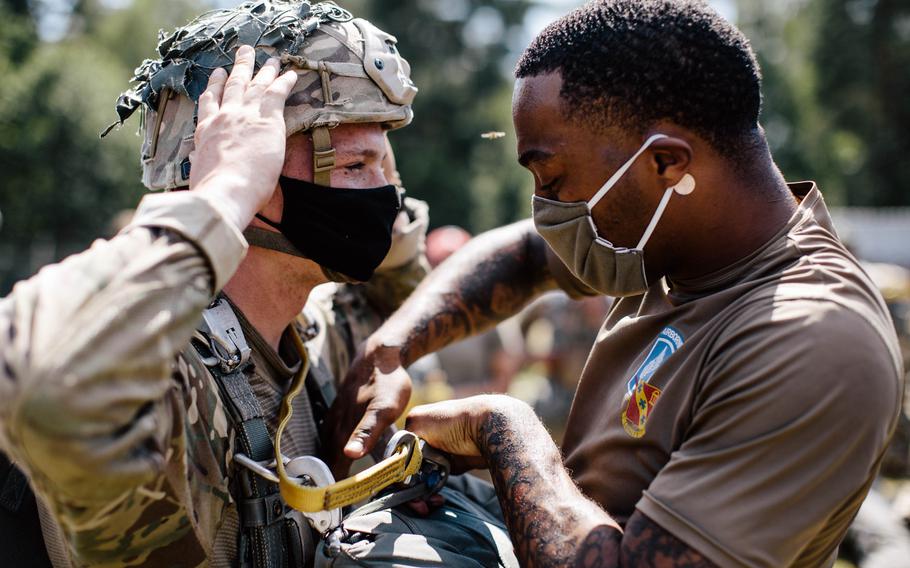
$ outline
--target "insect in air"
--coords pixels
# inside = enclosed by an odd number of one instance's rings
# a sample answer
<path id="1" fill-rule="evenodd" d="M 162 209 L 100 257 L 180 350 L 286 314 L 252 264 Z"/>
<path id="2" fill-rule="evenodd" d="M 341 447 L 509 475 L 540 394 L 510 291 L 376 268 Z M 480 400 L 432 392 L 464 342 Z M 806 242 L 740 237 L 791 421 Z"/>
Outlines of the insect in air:
<path id="1" fill-rule="evenodd" d="M 505 132 L 497 131 L 491 131 L 480 134 L 481 138 L 489 140 L 493 140 L 501 138 L 505 136 Z"/>

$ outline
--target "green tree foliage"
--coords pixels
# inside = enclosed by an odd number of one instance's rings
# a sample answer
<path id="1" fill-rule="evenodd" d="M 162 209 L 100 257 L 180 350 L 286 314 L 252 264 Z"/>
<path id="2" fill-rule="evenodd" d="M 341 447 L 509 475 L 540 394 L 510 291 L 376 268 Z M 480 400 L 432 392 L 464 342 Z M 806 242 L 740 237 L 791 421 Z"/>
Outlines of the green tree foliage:
<path id="1" fill-rule="evenodd" d="M 190 10 L 197 13 L 200 8 L 184 2 L 157 3 L 150 0 L 140 0 L 126 10 L 108 10 L 91 0 L 81 0 L 72 7 L 68 33 L 58 41 L 37 41 L 35 15 L 40 16 L 40 4 L 23 5 L 14 1 L 0 5 L 0 70 L 5 78 L 0 84 L 0 210 L 4 216 L 0 234 L 0 295 L 8 291 L 14 282 L 34 272 L 41 265 L 86 248 L 94 238 L 105 236 L 115 213 L 134 206 L 144 193 L 139 180 L 137 121 L 101 141 L 98 133 L 115 119 L 114 104 L 119 93 L 127 88 L 132 69 L 145 57 L 153 56 L 158 27 L 148 15 L 158 13 L 165 24 L 179 16 L 185 22 Z"/>
<path id="2" fill-rule="evenodd" d="M 31 16 L 28 2 L 24 0 L 3 0 L 0 4 L 0 65 L 4 65 L 0 70 L 5 71 L 12 66 L 20 65 L 28 56 L 37 44 L 34 21 Z"/>
<path id="3" fill-rule="evenodd" d="M 818 101 L 831 121 L 834 153 L 838 160 L 834 165 L 847 187 L 847 204 L 869 206 L 910 205 L 910 87 L 910 4 L 905 0 L 815 0 L 819 16 L 817 41 L 812 53 L 812 61 L 818 73 Z"/>
<path id="4" fill-rule="evenodd" d="M 839 205 L 884 206 L 910 206 L 907 181 L 910 177 L 910 162 L 906 158 L 910 145 L 910 3 L 902 0 L 773 0 L 760 3 L 740 0 L 738 23 L 751 39 L 763 67 L 765 101 L 762 119 L 775 156 L 788 180 L 811 179 L 819 181 L 829 201 Z"/>
<path id="5" fill-rule="evenodd" d="M 352 0 L 342 3 L 355 13 L 364 15 L 397 37 L 401 53 L 410 61 L 413 78 L 420 90 L 414 104 L 415 120 L 409 127 L 391 134 L 403 179 L 410 193 L 429 202 L 432 225 L 457 224 L 474 231 L 484 230 L 526 215 L 529 207 L 530 177 L 517 165 L 510 107 L 512 84 L 510 42 L 520 50 L 523 37 L 522 23 L 530 2 L 519 0 Z M 481 134 L 490 131 L 507 132 L 507 137 L 492 140 L 481 138 Z"/>

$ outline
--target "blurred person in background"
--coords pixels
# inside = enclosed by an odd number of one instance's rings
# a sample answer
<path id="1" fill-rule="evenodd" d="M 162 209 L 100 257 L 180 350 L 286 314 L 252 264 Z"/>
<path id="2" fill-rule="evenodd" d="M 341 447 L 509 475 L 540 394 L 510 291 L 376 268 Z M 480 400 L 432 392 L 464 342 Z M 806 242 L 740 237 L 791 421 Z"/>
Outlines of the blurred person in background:
<path id="1" fill-rule="evenodd" d="M 466 230 L 457 226 L 450 225 L 434 229 L 427 234 L 426 247 L 427 245 L 427 259 L 433 269 L 437 266 L 468 242 L 471 238 L 471 234 Z"/>
<path id="2" fill-rule="evenodd" d="M 344 383 L 397 383 L 410 361 L 510 317 L 541 292 L 558 286 L 575 296 L 604 294 L 618 297 L 598 335 L 580 381 L 568 422 L 562 456 L 530 408 L 504 396 L 482 396 L 418 407 L 409 412 L 408 427 L 432 444 L 461 458 L 460 465 L 490 468 L 518 558 L 528 566 L 831 566 L 846 531 L 875 478 L 900 414 L 903 373 L 899 345 L 885 304 L 872 281 L 838 240 L 820 191 L 812 182 L 787 184 L 773 160 L 759 118 L 762 78 L 748 39 L 701 1 L 597 0 L 552 23 L 532 43 L 518 63 L 513 109 L 520 163 L 535 175 L 534 222 L 522 222 L 478 236 L 439 266 L 369 340 Z M 373 445 L 376 432 L 356 428 L 344 452 L 353 459 Z"/>
<path id="3" fill-rule="evenodd" d="M 549 431 L 557 444 L 561 443 L 575 391 L 594 341 L 612 302 L 612 298 L 601 296 L 572 299 L 560 292 L 552 292 L 544 295 L 526 308 L 521 314 L 526 340 L 527 365 L 514 382 L 508 393 L 530 404 Z"/>

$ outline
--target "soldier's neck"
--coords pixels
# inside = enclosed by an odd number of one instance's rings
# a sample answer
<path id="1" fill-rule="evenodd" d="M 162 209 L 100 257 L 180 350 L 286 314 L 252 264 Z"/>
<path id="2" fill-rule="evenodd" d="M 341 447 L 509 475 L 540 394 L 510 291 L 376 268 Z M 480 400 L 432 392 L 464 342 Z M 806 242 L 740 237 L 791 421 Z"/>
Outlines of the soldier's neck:
<path id="1" fill-rule="evenodd" d="M 235 274 L 225 286 L 223 291 L 242 312 L 250 323 L 268 343 L 277 351 L 280 339 L 286 328 L 302 310 L 313 287 L 325 281 L 321 271 L 316 263 L 257 247 L 251 247 Z"/>

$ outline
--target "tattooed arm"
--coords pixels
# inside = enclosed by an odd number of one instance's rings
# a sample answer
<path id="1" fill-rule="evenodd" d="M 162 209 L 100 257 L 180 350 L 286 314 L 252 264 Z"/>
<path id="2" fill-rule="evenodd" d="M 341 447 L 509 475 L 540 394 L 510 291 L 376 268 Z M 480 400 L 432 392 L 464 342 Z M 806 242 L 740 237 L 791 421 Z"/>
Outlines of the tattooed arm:
<path id="1" fill-rule="evenodd" d="M 407 427 L 436 447 L 474 463 L 479 458 L 489 466 L 518 559 L 522 566 L 549 567 L 709 567 L 714 565 L 700 554 L 639 512 L 635 512 L 628 521 L 624 532 L 609 514 L 581 493 L 562 464 L 559 452 L 546 430 L 527 405 L 509 397 L 488 395 L 418 407 L 411 411 Z"/>
<path id="2" fill-rule="evenodd" d="M 386 427 L 401 415 L 409 399 L 411 386 L 404 368 L 422 356 L 458 340 L 480 332 L 515 314 L 531 300 L 544 291 L 555 288 L 556 282 L 548 268 L 547 245 L 537 234 L 530 219 L 479 235 L 440 265 L 426 278 L 410 297 L 368 340 L 341 385 L 340 391 L 327 422 L 336 425 L 326 448 L 344 448 L 344 455 L 328 456 L 336 475 L 344 475 L 351 458 L 359 458 L 370 450 Z"/>
<path id="3" fill-rule="evenodd" d="M 434 352 L 457 340 L 479 333 L 517 313 L 531 300 L 544 291 L 555 288 L 556 284 L 548 268 L 546 244 L 535 231 L 529 219 L 478 236 L 440 265 L 421 285 L 403 306 L 371 337 L 371 344 L 400 349 L 400 362 L 406 367 L 425 354 Z"/>

